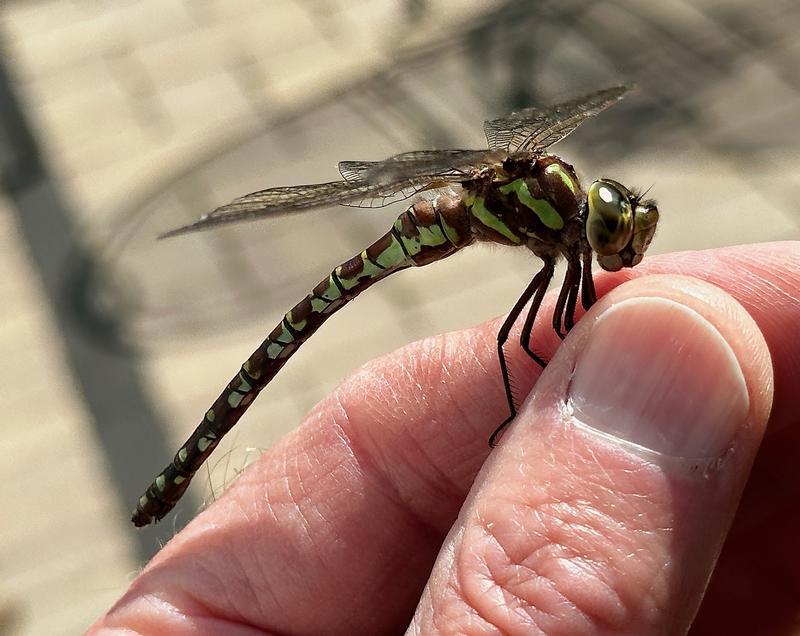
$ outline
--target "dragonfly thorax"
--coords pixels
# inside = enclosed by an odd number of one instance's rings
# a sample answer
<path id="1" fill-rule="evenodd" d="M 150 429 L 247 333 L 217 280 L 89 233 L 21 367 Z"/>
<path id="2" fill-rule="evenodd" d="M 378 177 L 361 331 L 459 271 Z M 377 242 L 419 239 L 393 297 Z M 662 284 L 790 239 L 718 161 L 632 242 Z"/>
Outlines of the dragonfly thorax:
<path id="1" fill-rule="evenodd" d="M 465 200 L 473 220 L 473 230 L 478 239 L 513 245 L 527 245 L 537 253 L 543 249 L 557 250 L 565 241 L 574 240 L 580 233 L 574 231 L 575 225 L 581 223 L 581 213 L 584 196 L 577 175 L 571 166 L 557 157 L 546 155 L 523 160 L 515 159 L 506 161 L 486 177 L 464 185 L 466 192 Z"/>

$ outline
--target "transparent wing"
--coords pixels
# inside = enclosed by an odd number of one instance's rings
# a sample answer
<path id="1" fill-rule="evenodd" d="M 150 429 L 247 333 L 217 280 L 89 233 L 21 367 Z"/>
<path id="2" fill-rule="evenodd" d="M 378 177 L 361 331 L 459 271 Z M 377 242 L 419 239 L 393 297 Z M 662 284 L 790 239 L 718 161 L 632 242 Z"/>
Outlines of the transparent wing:
<path id="1" fill-rule="evenodd" d="M 244 195 L 204 216 L 195 222 L 167 232 L 161 238 L 169 237 L 236 222 L 263 217 L 271 217 L 338 204 L 360 207 L 379 207 L 408 198 L 428 187 L 438 187 L 470 178 L 480 166 L 492 161 L 495 155 L 486 150 L 430 150 L 403 153 L 381 161 L 342 161 L 338 167 L 345 180 L 316 184 L 272 188 Z"/>
<path id="2" fill-rule="evenodd" d="M 489 150 L 471 150 L 457 149 L 413 151 L 399 154 L 382 161 L 341 161 L 338 168 L 344 180 L 317 184 L 273 188 L 248 194 L 204 216 L 196 222 L 165 233 L 162 238 L 245 220 L 280 215 L 338 204 L 360 207 L 379 207 L 407 198 L 424 189 L 437 188 L 472 178 L 484 166 L 500 161 L 510 152 L 542 150 L 567 136 L 585 119 L 598 113 L 620 99 L 631 87 L 617 86 L 545 109 L 528 108 L 506 117 L 485 122 L 484 128 L 489 145 Z"/>
<path id="3" fill-rule="evenodd" d="M 381 162 L 373 161 L 340 161 L 338 164 L 338 168 L 341 175 L 344 180 L 353 183 L 366 180 L 365 178 L 371 168 Z"/>
<path id="4" fill-rule="evenodd" d="M 272 188 L 247 194 L 205 215 L 195 222 L 167 232 L 159 237 L 165 238 L 236 222 L 264 217 L 276 217 L 286 214 L 379 196 L 388 190 L 391 192 L 413 186 L 415 182 L 397 183 L 394 187 L 378 186 L 364 182 L 335 181 L 315 184 Z"/>
<path id="5" fill-rule="evenodd" d="M 629 85 L 620 85 L 588 94 L 584 96 L 543 109 L 527 108 L 505 117 L 484 122 L 484 131 L 490 149 L 510 152 L 543 150 L 563 139 L 576 129 L 584 120 L 597 114 L 618 101 L 633 87 Z"/>
<path id="6" fill-rule="evenodd" d="M 371 208 L 382 207 L 403 199 L 407 199 L 423 190 L 443 187 L 450 183 L 466 180 L 473 177 L 480 168 L 502 159 L 505 153 L 499 153 L 483 150 L 446 149 L 414 151 L 399 154 L 382 161 L 341 161 L 338 166 L 340 173 L 345 180 L 353 184 L 368 183 L 388 188 L 378 195 L 341 203 L 345 206 Z M 408 179 L 414 180 L 414 185 L 391 189 L 393 185 Z"/>
<path id="7" fill-rule="evenodd" d="M 378 195 L 374 196 L 369 196 L 354 200 L 338 203 L 346 207 L 369 208 L 377 208 L 384 207 L 396 202 L 408 199 L 422 191 L 426 190 L 430 188 L 430 182 L 425 183 L 413 186 L 406 187 L 393 192 L 382 192 Z"/>
<path id="8" fill-rule="evenodd" d="M 469 177 L 482 166 L 496 160 L 497 156 L 486 149 L 478 150 L 446 149 L 442 150 L 424 150 L 401 153 L 380 161 L 343 161 L 339 163 L 339 171 L 345 180 L 352 183 L 363 182 L 386 185 L 408 178 L 429 177 L 433 180 L 446 179 L 458 180 Z"/>

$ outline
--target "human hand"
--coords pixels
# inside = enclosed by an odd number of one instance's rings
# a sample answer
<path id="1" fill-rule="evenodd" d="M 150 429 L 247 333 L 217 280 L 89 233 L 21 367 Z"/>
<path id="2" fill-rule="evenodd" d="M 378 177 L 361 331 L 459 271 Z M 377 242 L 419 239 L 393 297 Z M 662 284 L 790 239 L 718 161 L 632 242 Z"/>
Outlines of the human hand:
<path id="1" fill-rule="evenodd" d="M 536 387 L 491 457 L 485 441 L 507 412 L 494 349 L 498 319 L 477 328 L 417 342 L 363 367 L 311 412 L 303 425 L 270 450 L 156 556 L 112 610 L 93 627 L 156 634 L 249 633 L 342 634 L 401 633 L 413 618 L 412 633 L 662 634 L 687 632 L 726 536 L 728 540 L 691 633 L 783 634 L 798 622 L 797 586 L 800 574 L 795 538 L 800 534 L 800 419 L 797 396 L 800 391 L 800 242 L 739 247 L 649 258 L 634 270 L 596 277 L 600 302 L 575 327 L 542 375 L 518 347 L 508 347 L 519 396 Z M 559 342 L 549 326 L 549 300 L 532 341 L 550 357 Z M 714 287 L 679 276 L 641 277 L 653 273 L 691 274 L 723 288 L 748 310 Z M 776 400 L 770 417 L 773 368 Z"/>

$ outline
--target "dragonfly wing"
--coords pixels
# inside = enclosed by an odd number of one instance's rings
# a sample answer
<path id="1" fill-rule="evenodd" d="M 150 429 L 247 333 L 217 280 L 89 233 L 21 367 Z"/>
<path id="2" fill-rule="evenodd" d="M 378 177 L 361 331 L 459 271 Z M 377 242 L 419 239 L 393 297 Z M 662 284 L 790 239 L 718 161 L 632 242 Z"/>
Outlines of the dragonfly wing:
<path id="1" fill-rule="evenodd" d="M 584 96 L 543 109 L 527 108 L 505 117 L 484 122 L 484 128 L 489 148 L 511 152 L 524 151 L 541 151 L 563 139 L 576 129 L 584 120 L 597 114 L 618 101 L 633 87 L 629 85 L 620 85 L 588 94 Z"/>
<path id="2" fill-rule="evenodd" d="M 399 178 L 388 184 L 375 184 L 367 182 L 338 181 L 315 184 L 272 188 L 247 194 L 203 216 L 197 221 L 162 234 L 159 238 L 166 238 L 247 220 L 279 216 L 338 204 L 362 207 L 376 207 L 409 197 L 434 181 L 429 175 L 421 175 L 417 177 Z"/>
<path id="3" fill-rule="evenodd" d="M 479 150 L 447 149 L 443 150 L 426 150 L 412 151 L 398 154 L 381 161 L 343 161 L 338 164 L 340 173 L 345 180 L 352 183 L 365 182 L 376 184 L 388 184 L 407 178 L 431 177 L 431 180 L 440 179 L 460 180 L 470 177 L 475 170 L 496 160 L 498 155 L 485 149 Z"/>
<path id="4" fill-rule="evenodd" d="M 344 180 L 353 183 L 365 180 L 368 173 L 373 167 L 382 162 L 376 161 L 339 161 L 338 166 L 339 172 Z"/>
<path id="5" fill-rule="evenodd" d="M 472 178 L 481 167 L 502 159 L 502 155 L 486 150 L 445 149 L 413 151 L 399 154 L 382 161 L 339 161 L 339 170 L 345 180 L 351 183 L 367 183 L 387 188 L 378 195 L 341 203 L 351 207 L 374 208 L 383 207 L 411 197 L 435 183 L 438 187 Z M 391 189 L 393 185 L 410 179 L 414 181 L 414 185 Z"/>
<path id="6" fill-rule="evenodd" d="M 346 161 L 338 164 L 344 180 L 315 184 L 272 188 L 244 195 L 202 217 L 196 222 L 166 232 L 161 238 L 169 237 L 245 220 L 276 216 L 339 204 L 361 207 L 378 207 L 407 198 L 434 183 L 438 186 L 467 179 L 473 175 L 477 167 L 492 161 L 492 153 L 486 150 L 435 150 L 401 153 L 381 162 Z"/>
<path id="7" fill-rule="evenodd" d="M 446 149 L 442 150 L 424 150 L 401 153 L 379 162 L 375 162 L 365 171 L 364 179 L 374 184 L 389 183 L 405 178 L 429 177 L 431 181 L 436 180 L 460 181 L 470 177 L 483 166 L 496 161 L 497 157 L 486 149 L 479 150 Z"/>
<path id="8" fill-rule="evenodd" d="M 370 184 L 361 182 L 335 181 L 315 184 L 272 188 L 247 194 L 205 215 L 195 222 L 167 232 L 159 238 L 165 238 L 227 224 L 252 219 L 281 216 L 290 213 L 319 208 L 378 195 L 382 189 Z"/>
<path id="9" fill-rule="evenodd" d="M 430 189 L 430 183 L 425 183 L 419 185 L 403 188 L 393 192 L 383 192 L 378 196 L 374 196 L 352 201 L 344 202 L 340 204 L 347 207 L 366 208 L 379 208 L 387 206 L 399 201 L 402 201 L 410 198 L 422 191 Z"/>

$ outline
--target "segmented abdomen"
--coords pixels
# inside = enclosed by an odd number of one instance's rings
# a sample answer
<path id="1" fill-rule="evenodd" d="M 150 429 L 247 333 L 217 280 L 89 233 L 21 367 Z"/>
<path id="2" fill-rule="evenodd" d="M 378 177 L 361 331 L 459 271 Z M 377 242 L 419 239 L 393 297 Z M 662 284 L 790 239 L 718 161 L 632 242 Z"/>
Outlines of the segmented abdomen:
<path id="1" fill-rule="evenodd" d="M 201 422 L 170 463 L 140 498 L 132 520 L 138 528 L 165 516 L 185 492 L 193 476 L 224 436 L 236 423 L 259 393 L 279 371 L 289 358 L 322 324 L 328 317 L 374 283 L 394 272 L 413 266 L 425 265 L 450 255 L 473 240 L 469 215 L 460 197 L 440 196 L 436 200 L 418 202 L 398 217 L 391 229 L 363 252 L 338 266 L 289 312 L 245 363 L 207 412 Z"/>

